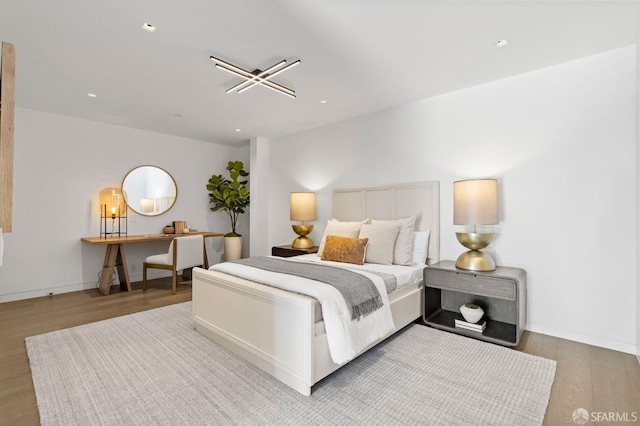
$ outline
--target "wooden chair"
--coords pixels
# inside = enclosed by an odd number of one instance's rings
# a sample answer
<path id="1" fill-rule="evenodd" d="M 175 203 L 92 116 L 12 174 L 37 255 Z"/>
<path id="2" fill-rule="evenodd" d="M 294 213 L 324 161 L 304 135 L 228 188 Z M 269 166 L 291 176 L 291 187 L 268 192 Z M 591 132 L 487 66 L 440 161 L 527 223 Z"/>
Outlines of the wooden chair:
<path id="1" fill-rule="evenodd" d="M 184 236 L 174 238 L 171 242 L 167 253 L 155 255 L 147 257 L 143 263 L 143 291 L 147 290 L 147 268 L 172 270 L 172 294 L 176 294 L 177 282 L 177 271 L 196 266 L 201 266 L 208 267 L 206 259 L 204 240 L 203 235 L 197 235 L 193 236 Z M 189 283 L 192 281 L 184 281 L 181 283 Z"/>

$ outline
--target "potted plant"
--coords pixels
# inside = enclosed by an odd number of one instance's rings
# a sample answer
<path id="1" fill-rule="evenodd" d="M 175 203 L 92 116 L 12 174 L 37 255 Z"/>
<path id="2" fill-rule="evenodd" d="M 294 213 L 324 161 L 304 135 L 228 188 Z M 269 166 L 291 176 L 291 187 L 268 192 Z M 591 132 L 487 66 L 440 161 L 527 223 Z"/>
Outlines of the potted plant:
<path id="1" fill-rule="evenodd" d="M 250 174 L 243 169 L 244 165 L 242 161 L 229 161 L 226 169 L 229 173 L 229 178 L 218 175 L 212 175 L 206 186 L 209 193 L 210 210 L 215 211 L 224 211 L 229 216 L 231 224 L 231 232 L 225 234 L 224 239 L 225 260 L 227 261 L 239 259 L 241 256 L 242 242 L 242 236 L 236 232 L 236 227 L 239 215 L 245 213 L 245 209 L 250 205 L 250 194 L 247 188 L 248 179 L 244 179 Z"/>

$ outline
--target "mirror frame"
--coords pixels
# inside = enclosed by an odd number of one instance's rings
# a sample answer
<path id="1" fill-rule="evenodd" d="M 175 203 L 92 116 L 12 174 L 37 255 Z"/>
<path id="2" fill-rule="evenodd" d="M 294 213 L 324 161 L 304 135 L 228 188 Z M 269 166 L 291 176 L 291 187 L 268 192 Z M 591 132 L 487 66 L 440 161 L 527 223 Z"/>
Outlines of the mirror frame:
<path id="1" fill-rule="evenodd" d="M 140 215 L 145 216 L 158 216 L 165 213 L 171 209 L 175 204 L 177 200 L 178 196 L 178 187 L 176 182 L 173 176 L 163 168 L 156 166 L 147 164 L 135 167 L 128 172 L 123 179 L 121 185 L 121 189 L 125 203 L 130 210 Z M 127 198 L 127 193 L 125 190 L 125 183 L 130 175 L 136 171 L 143 168 L 153 168 L 158 170 L 166 174 L 170 178 L 175 190 L 175 196 L 171 204 L 165 209 L 161 211 L 144 212 L 133 207 Z"/>

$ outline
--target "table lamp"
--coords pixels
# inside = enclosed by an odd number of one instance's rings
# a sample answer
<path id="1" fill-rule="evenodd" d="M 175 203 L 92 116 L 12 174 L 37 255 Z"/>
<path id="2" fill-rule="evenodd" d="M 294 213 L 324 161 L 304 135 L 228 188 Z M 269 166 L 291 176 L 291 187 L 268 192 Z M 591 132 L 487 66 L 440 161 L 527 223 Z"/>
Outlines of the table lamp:
<path id="1" fill-rule="evenodd" d="M 100 204 L 100 212 L 101 216 L 100 233 L 101 237 L 126 235 L 127 208 L 120 188 L 106 188 L 101 191 L 99 196 Z M 107 225 L 108 219 L 111 219 L 111 229 L 107 230 Z"/>
<path id="2" fill-rule="evenodd" d="M 473 232 L 457 232 L 456 236 L 459 242 L 469 250 L 459 256 L 456 262 L 456 267 L 467 270 L 476 271 L 494 271 L 496 266 L 491 256 L 481 250 L 487 247 L 493 239 L 494 233 L 476 233 L 476 225 L 494 225 L 499 223 L 498 206 L 497 179 L 482 179 L 480 180 L 466 180 L 454 182 L 454 225 L 473 225 Z"/>
<path id="3" fill-rule="evenodd" d="M 313 240 L 306 236 L 313 231 L 313 224 L 304 224 L 304 221 L 310 221 L 315 220 L 316 202 L 316 194 L 312 192 L 292 192 L 290 198 L 290 221 L 301 221 L 301 224 L 292 224 L 293 231 L 299 236 L 292 242 L 292 248 L 309 248 L 314 247 Z"/>

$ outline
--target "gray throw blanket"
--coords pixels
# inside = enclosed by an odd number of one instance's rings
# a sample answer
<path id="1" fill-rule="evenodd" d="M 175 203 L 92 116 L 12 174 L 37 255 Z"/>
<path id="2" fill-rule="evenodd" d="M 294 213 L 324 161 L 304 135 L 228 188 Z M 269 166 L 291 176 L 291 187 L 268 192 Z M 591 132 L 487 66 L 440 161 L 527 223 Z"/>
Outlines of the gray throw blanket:
<path id="1" fill-rule="evenodd" d="M 341 268 L 269 257 L 260 256 L 242 259 L 232 262 L 273 272 L 299 276 L 328 284 L 337 289 L 343 296 L 347 305 L 351 311 L 351 320 L 358 320 L 377 310 L 383 306 L 383 301 L 374 283 L 367 277 L 359 273 Z"/>

